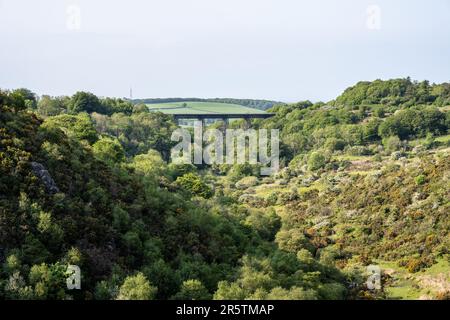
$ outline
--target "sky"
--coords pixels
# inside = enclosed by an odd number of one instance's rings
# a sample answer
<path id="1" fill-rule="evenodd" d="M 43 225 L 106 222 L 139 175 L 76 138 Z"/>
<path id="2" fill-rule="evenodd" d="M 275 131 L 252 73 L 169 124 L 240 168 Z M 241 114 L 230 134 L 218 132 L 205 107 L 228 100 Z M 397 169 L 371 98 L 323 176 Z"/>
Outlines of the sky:
<path id="1" fill-rule="evenodd" d="M 135 98 L 168 97 L 198 97 L 205 98 L 224 97 L 266 99 L 289 102 L 304 100 L 327 101 L 335 98 L 346 88 L 362 80 L 389 79 L 409 76 L 420 81 L 426 79 L 437 83 L 450 81 L 450 0 L 313 0 L 95 0 L 0 0 L 0 88 L 7 89 L 26 87 L 39 94 L 70 95 L 78 91 L 88 91 L 100 96 L 129 97 L 131 87 Z"/>

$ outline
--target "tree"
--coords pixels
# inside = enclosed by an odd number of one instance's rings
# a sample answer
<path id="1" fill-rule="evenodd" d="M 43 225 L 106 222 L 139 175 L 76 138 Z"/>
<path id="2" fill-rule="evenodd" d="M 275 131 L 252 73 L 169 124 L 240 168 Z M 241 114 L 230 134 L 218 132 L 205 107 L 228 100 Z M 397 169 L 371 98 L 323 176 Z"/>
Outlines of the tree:
<path id="1" fill-rule="evenodd" d="M 24 110 L 28 107 L 27 106 L 24 96 L 19 92 L 6 92 L 6 94 L 2 94 L 0 101 L 0 105 L 5 105 L 11 107 L 16 113 L 20 111 Z"/>
<path id="2" fill-rule="evenodd" d="M 173 295 L 173 299 L 178 300 L 207 300 L 211 298 L 211 296 L 208 291 L 201 282 L 202 281 L 196 280 L 191 280 L 193 279 L 185 281 L 184 281 L 179 292 L 174 296 Z"/>
<path id="3" fill-rule="evenodd" d="M 334 137 L 332 138 L 328 138 L 325 143 L 325 148 L 326 148 L 331 151 L 345 150 L 344 149 L 346 144 L 344 140 L 335 138 Z"/>
<path id="4" fill-rule="evenodd" d="M 378 134 L 379 127 L 381 123 L 380 119 L 374 118 L 367 122 L 367 123 L 364 127 L 364 141 L 366 142 L 370 142 L 379 140 L 380 138 Z"/>
<path id="5" fill-rule="evenodd" d="M 101 112 L 105 114 L 111 115 L 115 113 L 122 113 L 127 115 L 131 115 L 133 111 L 133 105 L 128 101 L 121 99 L 106 98 L 101 100 L 101 110 L 97 111 L 98 112 L 102 111 Z"/>
<path id="6" fill-rule="evenodd" d="M 21 266 L 21 262 L 17 254 L 12 254 L 7 257 L 6 261 L 3 266 L 4 271 L 8 274 L 11 275 L 15 272 L 20 271 Z"/>
<path id="7" fill-rule="evenodd" d="M 57 99 L 54 99 L 47 95 L 43 95 L 45 96 L 42 96 L 37 105 L 37 107 L 39 114 L 46 117 L 51 116 L 55 116 L 61 113 L 62 107 L 60 103 Z"/>
<path id="8" fill-rule="evenodd" d="M 121 207 L 116 205 L 117 206 L 114 206 L 112 211 L 113 219 L 112 226 L 117 230 L 120 232 L 124 232 L 128 229 L 130 222 L 130 217 L 127 211 L 123 210 Z"/>
<path id="9" fill-rule="evenodd" d="M 384 147 L 389 153 L 400 150 L 402 146 L 402 143 L 398 136 L 393 136 L 385 138 L 382 140 Z"/>
<path id="10" fill-rule="evenodd" d="M 148 106 L 145 104 L 141 103 L 134 106 L 133 111 L 133 113 L 148 113 L 150 112 Z"/>
<path id="11" fill-rule="evenodd" d="M 149 176 L 160 176 L 164 174 L 167 169 L 167 165 L 166 164 L 159 153 L 155 150 L 149 150 L 146 154 L 142 154 L 138 155 L 133 159 L 132 166 L 138 172 L 144 175 Z"/>
<path id="12" fill-rule="evenodd" d="M 50 265 L 44 263 L 39 265 L 33 265 L 30 270 L 29 275 L 29 279 L 30 283 L 33 287 L 34 295 L 35 299 L 65 299 L 65 288 L 67 276 L 66 274 L 67 266 L 59 263 L 54 264 Z"/>
<path id="13" fill-rule="evenodd" d="M 312 154 L 311 152 L 308 162 L 308 169 L 314 171 L 318 170 L 324 167 L 326 163 L 326 161 L 325 156 L 321 153 L 317 152 L 313 152 Z"/>
<path id="14" fill-rule="evenodd" d="M 340 300 L 344 299 L 347 292 L 346 288 L 342 284 L 334 282 L 335 283 L 326 283 L 319 286 L 319 295 L 320 293 L 322 299 L 331 300 Z"/>
<path id="15" fill-rule="evenodd" d="M 425 108 L 413 108 L 399 111 L 385 120 L 379 127 L 379 135 L 382 137 L 386 137 L 396 135 L 401 139 L 407 139 L 413 136 L 424 137 L 428 133 L 444 134 L 448 129 L 445 119 L 446 115 L 438 109 L 434 107 L 427 107 Z"/>
<path id="16" fill-rule="evenodd" d="M 36 95 L 31 91 L 28 89 L 24 88 L 20 88 L 20 89 L 13 90 L 10 95 L 13 99 L 17 102 L 23 103 L 23 108 L 34 109 L 36 109 L 37 101 Z"/>
<path id="17" fill-rule="evenodd" d="M 100 113 L 104 113 L 104 110 L 98 97 L 91 93 L 87 92 L 76 92 L 72 97 L 69 104 L 69 110 L 73 113 L 85 112 L 89 113 L 96 112 Z"/>
<path id="18" fill-rule="evenodd" d="M 86 140 L 91 143 L 94 143 L 97 139 L 97 133 L 93 124 L 89 116 L 85 112 L 77 115 L 59 115 L 54 117 L 50 117 L 46 119 L 41 127 L 43 129 L 49 130 L 56 129 L 56 130 L 61 129 L 68 135 L 73 137 L 79 140 Z"/>
<path id="19" fill-rule="evenodd" d="M 276 241 L 280 249 L 293 253 L 296 253 L 302 249 L 306 249 L 310 251 L 314 249 L 306 237 L 301 229 L 297 228 L 292 229 L 279 231 L 276 236 Z"/>
<path id="20" fill-rule="evenodd" d="M 153 287 L 150 283 L 142 273 L 139 273 L 134 276 L 128 276 L 120 288 L 117 300 L 152 300 L 155 296 L 158 288 Z"/>
<path id="21" fill-rule="evenodd" d="M 250 226 L 257 231 L 262 238 L 269 241 L 273 241 L 281 225 L 280 217 L 276 214 L 275 210 L 271 209 L 272 210 L 250 210 L 250 214 L 248 216 L 245 220 L 245 225 Z"/>
<path id="22" fill-rule="evenodd" d="M 245 290 L 242 288 L 236 283 L 230 283 L 226 281 L 220 281 L 218 284 L 218 288 L 214 295 L 214 300 L 241 300 L 245 299 L 247 294 Z"/>
<path id="23" fill-rule="evenodd" d="M 102 137 L 93 145 L 92 149 L 96 157 L 106 162 L 111 163 L 119 163 L 125 159 L 125 153 L 123 148 L 119 141 L 115 139 L 108 137 Z"/>
<path id="24" fill-rule="evenodd" d="M 187 191 L 193 196 L 199 196 L 205 198 L 210 198 L 213 194 L 212 190 L 207 184 L 202 181 L 201 177 L 196 174 L 192 173 L 188 173 L 176 179 L 176 183 Z"/>

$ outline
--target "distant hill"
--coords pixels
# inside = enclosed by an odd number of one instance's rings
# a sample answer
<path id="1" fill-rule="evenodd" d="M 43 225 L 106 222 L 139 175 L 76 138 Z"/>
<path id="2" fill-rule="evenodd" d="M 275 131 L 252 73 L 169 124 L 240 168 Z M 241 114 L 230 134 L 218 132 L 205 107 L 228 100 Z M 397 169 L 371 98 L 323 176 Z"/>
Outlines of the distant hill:
<path id="1" fill-rule="evenodd" d="M 339 106 L 349 106 L 370 105 L 379 104 L 391 106 L 401 106 L 408 107 L 414 105 L 432 104 L 440 107 L 450 105 L 450 83 L 432 84 L 428 81 L 413 81 L 408 77 L 403 79 L 377 80 L 371 82 L 367 81 L 362 81 L 353 86 L 348 88 L 335 100 L 335 104 Z"/>
<path id="2" fill-rule="evenodd" d="M 213 102 L 182 101 L 184 102 L 171 102 L 152 104 L 147 104 L 150 111 L 157 111 L 162 112 L 168 114 L 196 114 L 200 113 L 205 114 L 231 113 L 233 114 L 266 113 L 262 110 L 248 107 L 236 104 Z"/>
<path id="3" fill-rule="evenodd" d="M 138 104 L 142 103 L 147 104 L 175 103 L 182 102 L 208 102 L 229 104 L 233 104 L 261 110 L 266 110 L 276 105 L 284 104 L 283 102 L 266 100 L 245 99 L 223 98 L 213 98 L 209 99 L 195 98 L 150 98 L 148 99 L 136 99 L 132 100 L 132 104 Z"/>

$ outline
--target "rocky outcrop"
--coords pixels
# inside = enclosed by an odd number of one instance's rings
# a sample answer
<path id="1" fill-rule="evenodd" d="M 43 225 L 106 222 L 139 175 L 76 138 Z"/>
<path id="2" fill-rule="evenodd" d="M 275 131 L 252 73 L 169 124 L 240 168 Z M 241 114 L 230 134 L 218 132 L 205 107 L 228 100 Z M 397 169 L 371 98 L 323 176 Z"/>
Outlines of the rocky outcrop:
<path id="1" fill-rule="evenodd" d="M 41 164 L 37 162 L 31 162 L 31 166 L 34 174 L 40 179 L 45 186 L 48 192 L 52 194 L 57 193 L 60 191 L 55 182 L 49 173 L 42 164 Z"/>

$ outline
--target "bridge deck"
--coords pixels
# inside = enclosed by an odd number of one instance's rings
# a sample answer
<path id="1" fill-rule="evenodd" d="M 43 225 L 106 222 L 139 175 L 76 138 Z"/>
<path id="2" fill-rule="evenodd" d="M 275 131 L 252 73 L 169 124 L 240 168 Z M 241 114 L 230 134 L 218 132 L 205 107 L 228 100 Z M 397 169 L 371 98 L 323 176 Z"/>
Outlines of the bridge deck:
<path id="1" fill-rule="evenodd" d="M 207 119 L 243 119 L 260 118 L 264 119 L 269 118 L 274 116 L 274 114 L 270 113 L 246 113 L 234 114 L 218 113 L 214 114 L 210 113 L 200 113 L 196 114 L 172 114 L 173 117 L 178 120 L 179 119 L 200 119 L 198 120 Z"/>

